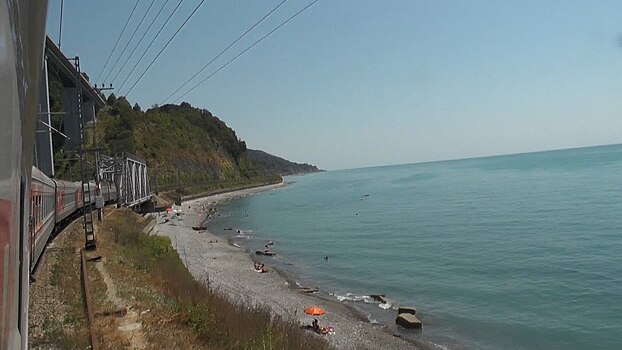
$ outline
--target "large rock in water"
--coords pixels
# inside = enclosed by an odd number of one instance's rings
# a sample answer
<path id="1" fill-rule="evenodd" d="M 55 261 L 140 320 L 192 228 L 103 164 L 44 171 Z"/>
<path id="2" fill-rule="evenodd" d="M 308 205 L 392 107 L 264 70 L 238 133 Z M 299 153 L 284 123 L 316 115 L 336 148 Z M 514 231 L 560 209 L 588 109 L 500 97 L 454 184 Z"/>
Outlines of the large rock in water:
<path id="1" fill-rule="evenodd" d="M 398 314 L 410 314 L 414 315 L 416 314 L 416 310 L 415 307 L 409 307 L 403 306 L 405 307 L 399 307 L 398 310 Z"/>
<path id="2" fill-rule="evenodd" d="M 406 313 L 402 313 L 404 314 L 399 314 L 396 319 L 396 324 L 406 328 L 416 329 L 420 329 L 422 328 L 422 324 L 420 320 L 414 315 Z"/>
<path id="3" fill-rule="evenodd" d="M 386 297 L 384 294 L 372 294 L 370 295 L 369 295 L 373 300 L 378 301 L 384 304 L 388 303 L 387 302 Z"/>

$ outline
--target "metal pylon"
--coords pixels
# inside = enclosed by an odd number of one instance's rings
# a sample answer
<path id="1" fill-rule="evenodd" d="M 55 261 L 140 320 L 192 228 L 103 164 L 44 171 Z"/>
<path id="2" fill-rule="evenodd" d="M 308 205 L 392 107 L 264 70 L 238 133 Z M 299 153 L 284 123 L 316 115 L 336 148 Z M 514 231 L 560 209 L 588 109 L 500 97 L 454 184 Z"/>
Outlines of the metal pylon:
<path id="1" fill-rule="evenodd" d="M 85 247 L 87 250 L 96 248 L 96 238 L 93 221 L 92 208 L 92 190 L 94 190 L 91 185 L 89 178 L 91 174 L 87 160 L 87 149 L 86 144 L 88 136 L 87 129 L 83 120 L 82 107 L 81 69 L 78 55 L 74 59 L 76 70 L 77 111 L 80 129 L 80 143 L 79 148 L 82 192 L 83 220 L 83 224 L 85 235 Z"/>

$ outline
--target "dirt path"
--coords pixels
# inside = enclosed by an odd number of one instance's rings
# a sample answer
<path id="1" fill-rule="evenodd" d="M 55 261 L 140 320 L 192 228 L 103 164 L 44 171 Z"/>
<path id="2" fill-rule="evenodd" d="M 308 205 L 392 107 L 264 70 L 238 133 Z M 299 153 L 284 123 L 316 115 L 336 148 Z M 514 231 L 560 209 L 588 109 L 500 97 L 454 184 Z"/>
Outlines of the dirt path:
<path id="1" fill-rule="evenodd" d="M 98 261 L 95 265 L 101 276 L 106 286 L 106 296 L 108 301 L 113 304 L 116 310 L 126 310 L 126 314 L 124 316 L 117 319 L 118 329 L 126 337 L 130 344 L 130 349 L 145 349 L 146 345 L 145 338 L 142 330 L 143 326 L 139 319 L 140 314 L 127 303 L 127 300 L 120 299 L 117 293 L 117 288 L 112 278 L 106 269 L 104 259 Z"/>

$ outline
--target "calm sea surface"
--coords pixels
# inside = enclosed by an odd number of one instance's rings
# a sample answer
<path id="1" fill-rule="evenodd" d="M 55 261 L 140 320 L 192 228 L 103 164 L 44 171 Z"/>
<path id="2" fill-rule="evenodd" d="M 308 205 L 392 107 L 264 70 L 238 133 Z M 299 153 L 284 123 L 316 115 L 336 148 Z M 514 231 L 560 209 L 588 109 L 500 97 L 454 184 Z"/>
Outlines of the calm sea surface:
<path id="1" fill-rule="evenodd" d="M 253 231 L 235 239 L 235 243 L 255 249 L 273 240 L 278 259 L 266 261 L 294 275 L 302 285 L 314 285 L 361 310 L 373 322 L 385 323 L 394 331 L 450 349 L 622 349 L 622 145 L 587 148 L 441 162 L 338 171 L 288 178 L 295 182 L 286 188 L 230 202 L 220 208 L 222 217 L 211 224 L 214 232 L 226 235 L 237 231 L 223 231 L 228 227 Z M 423 332 L 404 332 L 394 325 L 397 305 L 414 305 L 424 325 Z M 372 302 L 362 296 L 383 292 L 392 302 L 390 307 Z"/>

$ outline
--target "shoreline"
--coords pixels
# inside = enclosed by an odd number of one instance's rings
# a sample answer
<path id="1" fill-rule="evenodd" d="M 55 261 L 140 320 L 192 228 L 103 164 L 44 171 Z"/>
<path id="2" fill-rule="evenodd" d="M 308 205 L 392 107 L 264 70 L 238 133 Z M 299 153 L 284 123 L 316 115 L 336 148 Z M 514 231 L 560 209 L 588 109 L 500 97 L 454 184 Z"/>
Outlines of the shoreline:
<path id="1" fill-rule="evenodd" d="M 249 248 L 234 246 L 227 238 L 214 234 L 208 230 L 194 231 L 191 226 L 203 226 L 214 213 L 211 209 L 226 201 L 238 199 L 243 197 L 284 187 L 288 183 L 282 182 L 277 184 L 232 191 L 194 199 L 182 203 L 183 214 L 174 217 L 166 224 L 158 214 L 155 230 L 159 234 L 170 238 L 181 259 L 193 276 L 234 301 L 257 307 L 267 308 L 274 314 L 300 325 L 310 324 L 313 319 L 317 318 L 321 325 L 329 325 L 335 327 L 335 334 L 319 336 L 326 338 L 332 346 L 338 349 L 377 349 L 384 346 L 393 349 L 420 349 L 431 348 L 430 344 L 423 341 L 413 341 L 392 333 L 384 324 L 371 323 L 365 315 L 353 306 L 334 299 L 328 293 L 321 291 L 309 294 L 300 293 L 296 289 L 295 276 L 268 264 L 269 273 L 257 273 L 253 267 L 253 262 L 258 260 Z M 310 316 L 303 313 L 304 307 L 317 304 L 327 311 L 324 316 Z"/>

